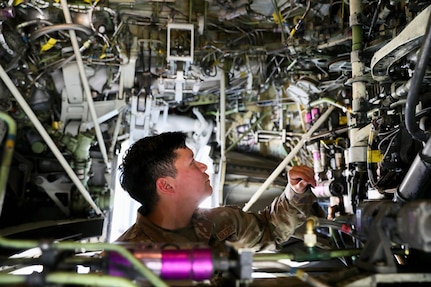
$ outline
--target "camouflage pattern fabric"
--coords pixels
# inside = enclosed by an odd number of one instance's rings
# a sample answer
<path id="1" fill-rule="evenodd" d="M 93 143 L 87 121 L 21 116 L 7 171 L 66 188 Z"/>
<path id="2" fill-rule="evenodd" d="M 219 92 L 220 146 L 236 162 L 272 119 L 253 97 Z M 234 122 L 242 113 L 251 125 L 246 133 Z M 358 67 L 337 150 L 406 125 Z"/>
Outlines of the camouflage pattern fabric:
<path id="1" fill-rule="evenodd" d="M 166 230 L 154 224 L 138 212 L 136 223 L 120 236 L 116 241 L 121 242 L 173 243 L 177 244 L 195 242 L 209 246 L 215 251 L 224 252 L 226 244 L 247 248 L 251 248 L 256 251 L 268 249 L 279 249 L 283 243 L 287 241 L 294 232 L 312 212 L 312 206 L 316 199 L 310 190 L 302 194 L 295 193 L 288 185 L 283 193 L 274 199 L 272 203 L 262 211 L 256 212 L 245 212 L 237 206 L 226 206 L 207 209 L 197 209 L 192 218 L 192 226 L 179 230 Z"/>

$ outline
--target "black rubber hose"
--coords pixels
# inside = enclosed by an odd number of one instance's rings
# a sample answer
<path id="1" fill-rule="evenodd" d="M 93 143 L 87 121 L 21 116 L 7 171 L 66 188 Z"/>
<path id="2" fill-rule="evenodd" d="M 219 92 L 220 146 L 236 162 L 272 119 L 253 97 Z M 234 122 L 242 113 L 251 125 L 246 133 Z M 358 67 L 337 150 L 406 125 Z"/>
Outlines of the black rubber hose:
<path id="1" fill-rule="evenodd" d="M 90 35 L 94 34 L 94 31 L 90 28 L 83 25 L 77 24 L 57 24 L 59 25 L 46 26 L 41 28 L 36 31 L 30 36 L 30 41 L 34 41 L 40 37 L 52 32 L 65 31 L 72 30 L 84 32 L 86 34 L 90 36 Z"/>
<path id="2" fill-rule="evenodd" d="M 414 73 L 411 79 L 411 83 L 410 88 L 408 92 L 406 108 L 405 122 L 407 130 L 414 139 L 424 142 L 427 141 L 428 136 L 425 131 L 421 130 L 416 122 L 415 111 L 419 100 L 421 84 L 424 77 L 427 66 L 431 52 L 431 16 L 428 21 L 425 36 L 424 36 L 418 58 L 417 64 L 415 68 Z"/>

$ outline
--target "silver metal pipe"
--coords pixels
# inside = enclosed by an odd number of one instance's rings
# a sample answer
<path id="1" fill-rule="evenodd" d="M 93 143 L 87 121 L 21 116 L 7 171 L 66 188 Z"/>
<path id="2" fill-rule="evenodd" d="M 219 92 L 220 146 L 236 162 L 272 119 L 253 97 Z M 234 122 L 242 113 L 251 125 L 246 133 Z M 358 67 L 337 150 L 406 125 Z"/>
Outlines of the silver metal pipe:
<path id="1" fill-rule="evenodd" d="M 111 167 L 108 158 L 108 154 L 98 120 L 97 115 L 92 96 L 90 88 L 82 59 L 80 48 L 77 39 L 75 30 L 69 30 L 71 43 L 76 57 L 76 60 L 80 74 L 80 78 L 83 86 L 92 120 L 93 120 L 94 128 L 102 156 L 104 160 L 107 170 L 110 172 Z M 72 20 L 67 2 L 66 0 L 61 0 L 62 8 L 66 23 L 72 24 Z"/>
<path id="2" fill-rule="evenodd" d="M 219 167 L 219 175 L 220 181 L 219 179 L 218 195 L 218 199 L 219 203 L 223 201 L 223 188 L 225 180 L 226 164 L 226 106 L 226 87 L 225 78 L 226 76 L 224 70 L 220 79 L 220 119 L 219 117 L 220 123 L 220 145 L 221 153 Z"/>
<path id="3" fill-rule="evenodd" d="M 247 202 L 243 208 L 243 211 L 248 211 L 251 206 L 258 200 L 263 193 L 285 168 L 288 164 L 296 155 L 301 149 L 305 143 L 318 128 L 324 123 L 335 108 L 334 106 L 330 106 L 320 118 L 316 122 L 309 130 L 308 132 L 303 135 L 301 139 L 298 143 L 272 173 L 257 191 L 253 195 L 249 201 Z"/>

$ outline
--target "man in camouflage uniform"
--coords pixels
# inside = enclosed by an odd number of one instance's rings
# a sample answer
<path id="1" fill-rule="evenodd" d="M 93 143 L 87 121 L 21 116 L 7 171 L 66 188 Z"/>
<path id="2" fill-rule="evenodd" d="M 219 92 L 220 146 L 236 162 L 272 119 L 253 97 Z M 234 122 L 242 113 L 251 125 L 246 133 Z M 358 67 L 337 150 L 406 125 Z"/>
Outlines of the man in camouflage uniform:
<path id="1" fill-rule="evenodd" d="M 193 152 L 185 145 L 186 135 L 180 132 L 171 132 L 144 138 L 136 142 L 127 152 L 120 167 L 120 183 L 130 196 L 143 205 L 138 209 L 137 222 L 116 240 L 119 242 L 138 242 L 171 243 L 177 244 L 194 242 L 201 243 L 210 247 L 215 251 L 222 251 L 225 247 L 227 242 L 244 247 L 259 250 L 281 247 L 304 221 L 310 215 L 315 198 L 308 187 L 316 184 L 313 170 L 306 166 L 295 166 L 290 169 L 288 175 L 289 183 L 283 194 L 275 199 L 270 206 L 259 212 L 244 212 L 239 207 L 227 206 L 208 209 L 198 208 L 199 204 L 212 193 L 209 177 L 205 172 L 208 166 L 193 159 Z"/>

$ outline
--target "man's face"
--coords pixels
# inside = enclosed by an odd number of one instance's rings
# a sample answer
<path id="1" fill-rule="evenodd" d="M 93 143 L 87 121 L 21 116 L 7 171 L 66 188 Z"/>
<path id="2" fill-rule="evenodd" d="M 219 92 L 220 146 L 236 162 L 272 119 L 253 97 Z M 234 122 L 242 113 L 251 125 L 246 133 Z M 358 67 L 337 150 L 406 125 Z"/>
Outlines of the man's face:
<path id="1" fill-rule="evenodd" d="M 195 160 L 193 152 L 188 148 L 176 149 L 177 157 L 175 161 L 175 165 L 177 172 L 175 179 L 175 189 L 179 200 L 188 205 L 196 207 L 206 198 L 211 195 L 213 191 L 210 182 L 208 174 L 206 174 L 207 166 L 204 164 Z"/>

